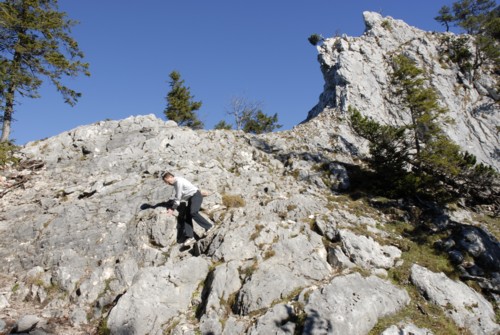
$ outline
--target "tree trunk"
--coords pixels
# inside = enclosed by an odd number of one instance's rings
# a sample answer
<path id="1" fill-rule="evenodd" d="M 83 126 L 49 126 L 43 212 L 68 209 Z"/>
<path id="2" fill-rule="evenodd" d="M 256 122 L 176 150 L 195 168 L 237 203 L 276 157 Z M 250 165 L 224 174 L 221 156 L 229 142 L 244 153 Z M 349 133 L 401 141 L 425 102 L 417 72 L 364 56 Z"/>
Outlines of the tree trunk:
<path id="1" fill-rule="evenodd" d="M 0 139 L 0 142 L 6 142 L 9 140 L 10 132 L 10 128 L 12 116 L 11 113 L 7 113 L 7 112 L 8 111 L 4 112 L 3 122 L 2 131 L 2 135 Z"/>
<path id="2" fill-rule="evenodd" d="M 11 126 L 13 110 L 14 102 L 14 97 L 15 89 L 13 84 L 11 84 L 8 89 L 8 93 L 6 94 L 6 98 L 5 109 L 3 119 L 2 134 L 0 140 L 0 142 L 5 142 L 9 141 L 10 134 L 11 130 Z"/>
<path id="3" fill-rule="evenodd" d="M 12 116 L 14 112 L 14 108 L 15 94 L 17 87 L 15 78 L 20 67 L 21 58 L 21 54 L 16 51 L 14 55 L 10 71 L 10 77 L 8 83 L 7 91 L 5 95 L 5 106 L 3 119 L 2 132 L 0 142 L 5 142 L 9 141 L 10 134 L 11 130 Z"/>

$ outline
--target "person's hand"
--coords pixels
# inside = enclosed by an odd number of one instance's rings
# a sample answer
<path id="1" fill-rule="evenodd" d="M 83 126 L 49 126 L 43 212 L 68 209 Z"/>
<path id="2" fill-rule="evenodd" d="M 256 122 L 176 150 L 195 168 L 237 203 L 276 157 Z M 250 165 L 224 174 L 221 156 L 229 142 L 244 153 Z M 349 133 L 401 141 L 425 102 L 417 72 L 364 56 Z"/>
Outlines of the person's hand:
<path id="1" fill-rule="evenodd" d="M 170 208 L 168 209 L 167 210 L 167 215 L 169 216 L 173 215 L 174 211 L 174 210 Z"/>

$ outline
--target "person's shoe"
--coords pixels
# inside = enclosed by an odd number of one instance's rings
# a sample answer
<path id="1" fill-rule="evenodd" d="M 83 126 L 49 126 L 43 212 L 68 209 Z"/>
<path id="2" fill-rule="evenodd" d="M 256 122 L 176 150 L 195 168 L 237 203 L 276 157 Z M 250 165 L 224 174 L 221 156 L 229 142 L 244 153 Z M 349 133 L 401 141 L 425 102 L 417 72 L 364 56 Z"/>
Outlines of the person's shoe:
<path id="1" fill-rule="evenodd" d="M 189 246 L 190 246 L 196 242 L 196 240 L 192 237 L 184 241 L 183 245 L 184 247 Z"/>

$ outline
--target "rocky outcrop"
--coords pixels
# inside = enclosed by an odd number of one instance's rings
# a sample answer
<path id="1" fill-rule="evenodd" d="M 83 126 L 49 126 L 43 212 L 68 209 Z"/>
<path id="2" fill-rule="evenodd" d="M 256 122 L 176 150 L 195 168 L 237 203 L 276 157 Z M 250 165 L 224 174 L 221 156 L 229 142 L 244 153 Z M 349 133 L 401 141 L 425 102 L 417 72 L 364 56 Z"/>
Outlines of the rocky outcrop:
<path id="1" fill-rule="evenodd" d="M 157 267 L 149 267 L 142 270 L 134 276 L 134 281 L 109 314 L 107 325 L 115 334 L 151 334 L 158 333 L 162 326 L 180 313 L 187 311 L 191 303 L 192 294 L 206 277 L 208 272 L 209 263 L 202 258 L 193 257 L 168 265 Z"/>
<path id="2" fill-rule="evenodd" d="M 401 21 L 372 12 L 364 12 L 365 32 L 361 37 L 340 36 L 326 39 L 318 48 L 318 57 L 325 82 L 324 89 L 319 102 L 308 114 L 307 121 L 313 121 L 316 127 L 323 130 L 315 133 L 325 135 L 334 129 L 335 148 L 357 154 L 366 152 L 366 143 L 353 134 L 346 121 L 348 107 L 352 106 L 363 114 L 381 123 L 402 125 L 408 122 L 409 114 L 389 95 L 392 91 L 390 79 L 391 68 L 390 64 L 392 55 L 404 54 L 417 62 L 418 66 L 427 72 L 430 86 L 436 90 L 441 105 L 449 110 L 447 115 L 454 122 L 443 122 L 442 126 L 447 135 L 465 150 L 476 155 L 479 161 L 495 167 L 500 171 L 500 144 L 498 134 L 498 127 L 500 123 L 499 95 L 495 76 L 486 71 L 476 73 L 476 80 L 470 80 L 460 70 L 457 65 L 447 60 L 443 51 L 443 34 L 422 31 Z"/>
<path id="3" fill-rule="evenodd" d="M 459 284 L 423 268 L 413 267 L 411 284 L 406 277 L 399 283 L 389 280 L 392 271 L 412 266 L 402 259 L 409 250 L 404 237 L 394 229 L 394 221 L 408 223 L 412 215 L 400 208 L 384 211 L 340 193 L 350 187 L 346 165 L 355 163 L 356 142 L 341 131 L 343 126 L 333 121 L 333 115 L 326 110 L 291 131 L 256 136 L 236 131 L 196 131 L 147 115 L 79 127 L 51 138 L 27 144 L 19 153 L 26 163 L 18 169 L 3 170 L 0 197 L 0 332 L 7 333 L 15 329 L 34 334 L 191 334 L 198 332 L 205 334 L 366 334 L 382 319 L 391 316 L 397 319 L 383 334 L 410 333 L 429 334 L 438 329 L 399 317 L 398 312 L 413 307 L 407 285 L 414 285 L 430 303 L 446 307 L 449 303 L 456 307 L 450 316 L 458 326 L 467 328 L 470 332 L 487 334 L 497 329 L 490 302 L 464 284 Z M 215 223 L 215 230 L 207 236 L 195 225 L 196 242 L 190 250 L 181 247 L 180 216 L 167 216 L 166 203 L 173 190 L 158 178 L 165 169 L 184 176 L 209 194 L 203 200 L 203 215 Z M 455 230 L 450 239 L 441 241 L 440 249 L 450 253 L 472 254 L 478 268 L 489 266 L 488 278 L 494 278 L 498 270 L 498 241 L 490 234 L 483 235 L 476 222 L 472 222 L 473 229 Z M 464 291 L 464 300 L 448 300 L 432 295 L 442 285 Z M 378 38 L 381 45 L 392 44 L 390 35 Z M 378 29 L 374 18 L 365 38 Z M 403 23 L 395 22 L 394 27 L 405 27 Z"/>
<path id="4" fill-rule="evenodd" d="M 355 335 L 368 333 L 380 317 L 392 314 L 404 307 L 410 300 L 407 292 L 396 288 L 388 282 L 374 276 L 364 278 L 358 273 L 335 278 L 320 290 L 313 291 L 305 307 L 307 315 L 304 334 L 351 334 Z"/>
<path id="5" fill-rule="evenodd" d="M 442 273 L 434 273 L 418 265 L 413 265 L 411 272 L 411 279 L 418 289 L 431 301 L 442 307 L 451 318 L 460 326 L 466 328 L 473 334 L 498 334 L 500 331 L 500 326 L 495 321 L 495 314 L 491 304 L 475 291 L 463 283 L 451 280 Z"/>
<path id="6" fill-rule="evenodd" d="M 244 133 L 224 131 L 192 131 L 147 115 L 85 126 L 43 141 L 27 144 L 22 153 L 31 159 L 44 161 L 44 168 L 33 171 L 25 186 L 6 193 L 2 199 L 1 248 L 3 280 L 2 313 L 6 322 L 18 321 L 25 314 L 39 317 L 38 328 L 48 332 L 83 334 L 99 327 L 107 328 L 114 334 L 160 334 L 164 332 L 184 333 L 196 329 L 206 333 L 223 334 L 292 333 L 302 330 L 306 333 L 365 334 L 382 318 L 403 308 L 410 302 L 405 290 L 375 276 L 364 277 L 353 271 L 359 269 L 384 277 L 391 268 L 400 266 L 401 250 L 394 246 L 380 244 L 386 234 L 383 214 L 354 215 L 349 209 L 332 202 L 332 192 L 322 181 L 330 175 L 314 174 L 314 169 L 303 170 L 301 174 L 281 160 L 295 150 L 292 146 L 276 152 L 262 149 L 262 139 Z M 165 203 L 172 191 L 158 177 L 160 172 L 167 169 L 185 176 L 212 194 L 204 199 L 205 214 L 217 224 L 214 233 L 198 241 L 190 252 L 181 250 L 177 217 L 166 215 Z M 233 207 L 224 201 L 229 195 L 241 198 L 242 207 Z M 315 159 L 296 156 L 292 164 L 307 166 Z M 371 236 L 365 236 L 356 231 L 370 232 Z M 204 233 L 195 226 L 198 237 Z"/>

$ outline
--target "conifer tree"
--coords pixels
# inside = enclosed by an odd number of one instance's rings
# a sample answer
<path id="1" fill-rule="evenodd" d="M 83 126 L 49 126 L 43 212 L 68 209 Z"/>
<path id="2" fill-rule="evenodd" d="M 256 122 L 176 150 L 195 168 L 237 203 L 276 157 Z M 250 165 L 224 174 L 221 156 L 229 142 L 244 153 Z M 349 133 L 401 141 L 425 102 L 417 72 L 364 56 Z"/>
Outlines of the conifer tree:
<path id="1" fill-rule="evenodd" d="M 167 101 L 167 107 L 164 111 L 165 116 L 170 120 L 177 122 L 181 126 L 186 126 L 195 129 L 201 129 L 205 126 L 198 118 L 197 114 L 194 112 L 200 109 L 202 104 L 201 101 L 195 102 L 190 92 L 190 88 L 184 85 L 184 80 L 181 80 L 181 75 L 176 71 L 172 71 L 169 76 L 171 80 L 170 85 L 171 89 L 167 95 L 166 99 Z"/>
<path id="2" fill-rule="evenodd" d="M 412 149 L 416 152 L 411 159 L 412 167 L 421 175 L 429 175 L 436 179 L 430 183 L 433 183 L 437 180 L 443 180 L 450 182 L 461 173 L 460 166 L 464 164 L 463 158 L 459 146 L 450 140 L 444 133 L 439 124 L 447 110 L 439 105 L 436 91 L 432 88 L 426 86 L 427 79 L 423 70 L 417 67 L 416 63 L 404 55 L 396 55 L 393 60 L 392 83 L 397 87 L 396 92 L 400 101 L 408 110 L 412 123 L 406 126 L 410 138 L 413 142 Z"/>
<path id="3" fill-rule="evenodd" d="M 262 112 L 262 102 L 250 101 L 242 97 L 234 97 L 231 101 L 227 114 L 233 117 L 235 122 L 236 130 L 243 130 L 244 132 L 258 134 L 271 132 L 282 127 L 282 125 L 278 124 L 278 115 L 269 116 Z"/>
<path id="4" fill-rule="evenodd" d="M 454 21 L 469 34 L 474 35 L 482 34 L 487 23 L 491 18 L 490 13 L 495 9 L 496 5 L 495 0 L 461 0 L 453 3 Z"/>
<path id="5" fill-rule="evenodd" d="M 214 129 L 219 130 L 232 130 L 232 125 L 228 123 L 224 120 L 220 120 L 214 127 Z"/>
<path id="6" fill-rule="evenodd" d="M 446 27 L 446 31 L 448 32 L 450 27 L 450 23 L 454 20 L 450 7 L 446 6 L 443 6 L 439 11 L 439 15 L 434 18 L 434 19 L 442 24 Z"/>
<path id="7" fill-rule="evenodd" d="M 472 37 L 469 44 L 469 37 L 458 37 L 455 42 L 452 37 L 447 36 L 445 39 L 449 42 L 449 48 L 448 52 L 451 60 L 460 65 L 461 70 L 465 72 L 472 79 L 473 70 L 478 69 L 486 63 L 491 63 L 498 67 L 500 66 L 500 49 L 499 45 L 500 27 L 500 6 L 497 6 L 495 0 L 461 0 L 453 3 L 451 10 L 448 6 L 443 6 L 439 12 L 440 15 L 434 18 L 440 23 L 445 24 L 448 30 L 450 23 L 463 29 Z"/>
<path id="8" fill-rule="evenodd" d="M 81 73 L 89 75 L 87 63 L 82 62 L 83 56 L 76 41 L 70 35 L 71 29 L 77 22 L 68 19 L 66 13 L 58 11 L 58 0 L 5 0 L 0 3 L 0 77 L 1 81 L 0 90 L 2 101 L 3 116 L 1 142 L 9 141 L 12 118 L 17 95 L 33 98 L 39 98 L 38 90 L 46 77 L 62 95 L 65 102 L 73 106 L 77 101 L 81 94 L 69 88 L 62 83 L 62 77 L 74 77 Z"/>
<path id="9" fill-rule="evenodd" d="M 350 123 L 355 133 L 368 140 L 370 155 L 367 159 L 368 164 L 377 174 L 376 182 L 376 187 L 383 188 L 389 192 L 392 196 L 401 193 L 398 186 L 408 173 L 406 168 L 408 167 L 410 143 L 406 140 L 406 128 L 387 125 L 382 125 L 364 116 L 357 110 L 349 106 Z"/>
<path id="10" fill-rule="evenodd" d="M 448 201 L 455 197 L 468 195 L 480 202 L 498 201 L 498 195 L 492 186 L 498 181 L 498 176 L 492 168 L 475 162 L 475 157 L 468 153 L 462 153 L 459 146 L 451 141 L 444 133 L 439 124 L 446 110 L 439 105 L 436 93 L 432 88 L 426 86 L 425 73 L 410 59 L 403 55 L 396 55 L 393 60 L 392 83 L 395 87 L 395 102 L 403 106 L 402 112 L 410 114 L 410 123 L 399 127 L 383 125 L 360 115 L 359 111 L 351 109 L 350 116 L 351 126 L 356 133 L 369 141 L 370 157 L 367 162 L 380 179 L 379 184 L 392 189 L 389 193 L 412 195 L 422 195 L 441 201 Z"/>
<path id="11" fill-rule="evenodd" d="M 317 34 L 313 34 L 308 37 L 308 39 L 309 43 L 314 46 L 318 45 L 320 42 L 324 41 L 324 39 L 322 35 Z"/>
<path id="12" fill-rule="evenodd" d="M 439 116 L 447 111 L 439 106 L 436 92 L 431 88 L 425 87 L 425 82 L 424 71 L 418 68 L 412 60 L 403 55 L 396 55 L 393 60 L 393 65 L 392 82 L 396 88 L 397 99 L 408 109 L 411 119 L 411 124 L 407 126 L 413 139 L 415 149 L 418 157 L 426 146 L 436 137 L 442 132 L 436 121 Z"/>
<path id="13" fill-rule="evenodd" d="M 247 118 L 244 121 L 243 131 L 250 133 L 259 134 L 271 132 L 282 127 L 282 125 L 278 124 L 278 117 L 276 112 L 273 116 L 267 115 L 260 110 L 258 110 Z"/>

